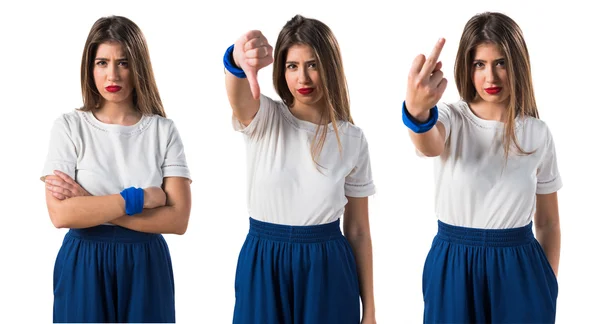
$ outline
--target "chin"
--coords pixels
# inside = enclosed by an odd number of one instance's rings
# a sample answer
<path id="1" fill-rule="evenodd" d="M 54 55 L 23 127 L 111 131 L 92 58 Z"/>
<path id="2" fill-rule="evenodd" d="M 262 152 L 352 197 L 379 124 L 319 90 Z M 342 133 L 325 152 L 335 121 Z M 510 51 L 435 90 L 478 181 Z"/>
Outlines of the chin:
<path id="1" fill-rule="evenodd" d="M 479 97 L 485 101 L 485 102 L 497 104 L 502 103 L 507 103 L 510 97 L 491 95 L 486 94 L 488 93 L 482 93 L 484 94 L 478 93 Z"/>
<path id="2" fill-rule="evenodd" d="M 113 103 L 119 103 L 127 101 L 130 97 L 132 95 L 126 95 L 119 93 L 110 93 L 102 95 L 102 96 L 105 101 Z"/>
<path id="3" fill-rule="evenodd" d="M 509 98 L 503 98 L 493 97 L 486 100 L 486 101 L 497 104 L 502 104 L 500 103 L 508 104 Z"/>
<path id="4" fill-rule="evenodd" d="M 301 105 L 313 106 L 319 104 L 322 99 L 322 97 L 316 98 L 297 98 L 296 96 L 295 101 L 296 102 L 303 104 Z"/>

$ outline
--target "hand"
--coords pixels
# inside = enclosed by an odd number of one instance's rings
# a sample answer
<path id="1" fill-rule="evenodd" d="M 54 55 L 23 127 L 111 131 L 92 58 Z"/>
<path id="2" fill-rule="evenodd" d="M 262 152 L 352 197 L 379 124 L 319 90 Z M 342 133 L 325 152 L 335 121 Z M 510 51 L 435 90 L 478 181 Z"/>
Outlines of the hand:
<path id="1" fill-rule="evenodd" d="M 267 66 L 273 62 L 273 49 L 259 30 L 254 30 L 246 33 L 237 40 L 234 45 L 233 57 L 236 65 L 240 67 L 245 73 L 249 83 L 254 99 L 259 99 L 260 94 L 260 90 L 257 79 L 257 74 L 260 69 Z"/>
<path id="2" fill-rule="evenodd" d="M 148 209 L 165 206 L 166 204 L 166 195 L 162 188 L 158 187 L 150 187 L 144 189 L 144 204 L 143 208 Z"/>
<path id="3" fill-rule="evenodd" d="M 406 100 L 406 107 L 410 115 L 419 121 L 424 122 L 429 118 L 429 110 L 435 106 L 440 99 L 447 86 L 447 79 L 443 78 L 443 73 L 441 70 L 442 65 L 441 61 L 437 61 L 446 40 L 441 38 L 436 44 L 427 60 L 423 54 L 417 56 L 414 60 L 409 73 Z"/>
<path id="4" fill-rule="evenodd" d="M 49 175 L 45 177 L 44 181 L 45 181 L 47 190 L 51 191 L 54 197 L 60 200 L 81 196 L 92 196 L 68 175 L 60 171 L 56 170 L 54 172 L 55 175 Z"/>

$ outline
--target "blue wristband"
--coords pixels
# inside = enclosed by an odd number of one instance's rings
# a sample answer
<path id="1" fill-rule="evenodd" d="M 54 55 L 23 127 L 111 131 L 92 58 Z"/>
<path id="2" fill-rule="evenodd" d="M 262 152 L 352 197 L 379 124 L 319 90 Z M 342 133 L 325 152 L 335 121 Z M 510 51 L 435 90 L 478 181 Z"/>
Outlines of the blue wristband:
<path id="1" fill-rule="evenodd" d="M 233 55 L 234 45 L 231 45 L 226 51 L 223 58 L 223 62 L 226 69 L 232 74 L 238 78 L 246 78 L 246 75 L 244 71 L 240 68 L 236 66 L 234 62 Z"/>
<path id="2" fill-rule="evenodd" d="M 144 200 L 144 191 L 140 188 L 131 187 L 121 191 L 121 195 L 125 201 L 126 214 L 130 216 L 143 212 Z"/>
<path id="3" fill-rule="evenodd" d="M 404 124 L 415 133 L 424 133 L 428 131 L 436 125 L 438 118 L 438 109 L 435 105 L 430 111 L 430 116 L 427 121 L 423 123 L 416 120 L 410 115 L 406 108 L 406 104 L 404 100 L 402 108 L 402 119 Z"/>

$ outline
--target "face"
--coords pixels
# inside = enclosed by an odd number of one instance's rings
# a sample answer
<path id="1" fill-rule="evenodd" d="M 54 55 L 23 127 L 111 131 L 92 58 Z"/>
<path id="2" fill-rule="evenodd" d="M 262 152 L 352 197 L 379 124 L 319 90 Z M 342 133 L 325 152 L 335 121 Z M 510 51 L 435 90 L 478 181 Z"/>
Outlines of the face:
<path id="1" fill-rule="evenodd" d="M 133 84 L 131 72 L 128 65 L 128 61 L 124 53 L 120 44 L 116 42 L 110 42 L 108 43 L 103 43 L 98 46 L 94 61 L 93 75 L 95 84 L 102 97 L 106 102 L 115 103 L 124 103 L 132 105 L 133 101 L 132 95 L 133 89 Z"/>
<path id="2" fill-rule="evenodd" d="M 300 104 L 309 106 L 318 104 L 323 97 L 323 92 L 318 70 L 316 57 L 312 48 L 307 45 L 301 44 L 297 44 L 288 49 L 285 67 L 285 77 L 288 88 L 294 98 L 294 105 Z"/>
<path id="3" fill-rule="evenodd" d="M 506 59 L 499 47 L 495 44 L 489 43 L 486 43 L 476 46 L 472 69 L 472 82 L 476 89 L 478 96 L 486 102 L 493 103 L 504 103 L 510 98 L 510 91 L 508 87 L 508 78 L 506 68 Z"/>

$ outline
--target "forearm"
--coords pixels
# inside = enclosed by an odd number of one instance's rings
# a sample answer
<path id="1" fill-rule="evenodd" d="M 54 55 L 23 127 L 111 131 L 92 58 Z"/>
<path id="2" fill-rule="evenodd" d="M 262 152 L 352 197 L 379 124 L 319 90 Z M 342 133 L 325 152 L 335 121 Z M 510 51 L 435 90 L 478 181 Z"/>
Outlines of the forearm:
<path id="1" fill-rule="evenodd" d="M 245 125 L 249 124 L 257 113 L 259 106 L 259 100 L 255 100 L 252 95 L 251 89 L 248 80 L 244 78 L 238 78 L 226 70 L 226 85 L 227 95 L 235 117 Z"/>
<path id="2" fill-rule="evenodd" d="M 189 217 L 189 211 L 185 211 L 180 209 L 175 206 L 164 206 L 151 209 L 144 209 L 142 213 L 131 216 L 125 216 L 114 219 L 111 223 L 136 231 L 150 233 L 176 234 L 183 235 L 187 229 Z"/>
<path id="3" fill-rule="evenodd" d="M 111 221 L 125 214 L 125 201 L 119 193 L 114 195 L 98 196 L 81 196 L 63 200 L 59 200 L 51 196 L 48 205 L 49 214 L 54 225 L 58 228 L 85 228 L 100 225 Z"/>
<path id="4" fill-rule="evenodd" d="M 412 142 L 417 150 L 426 156 L 431 157 L 439 156 L 443 152 L 445 144 L 444 142 L 445 136 L 443 132 L 443 126 L 438 122 L 435 127 L 424 133 L 418 134 L 409 129 L 409 134 Z"/>
<path id="5" fill-rule="evenodd" d="M 373 283 L 373 266 L 372 245 L 370 233 L 358 233 L 356 234 L 347 234 L 346 236 L 353 250 L 355 256 L 358 274 L 360 292 L 363 308 L 363 318 L 375 316 L 374 292 Z"/>
<path id="6" fill-rule="evenodd" d="M 549 223 L 541 226 L 536 226 L 536 237 L 542 247 L 551 266 L 555 274 L 558 275 L 559 263 L 560 256 L 561 236 L 560 223 Z"/>

